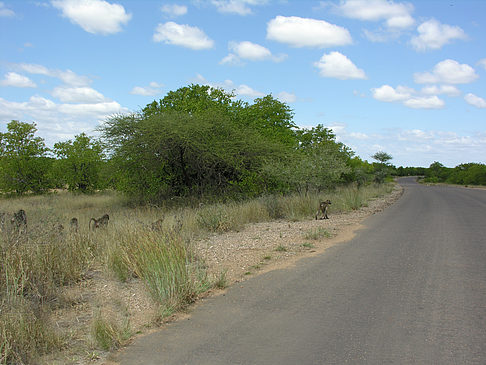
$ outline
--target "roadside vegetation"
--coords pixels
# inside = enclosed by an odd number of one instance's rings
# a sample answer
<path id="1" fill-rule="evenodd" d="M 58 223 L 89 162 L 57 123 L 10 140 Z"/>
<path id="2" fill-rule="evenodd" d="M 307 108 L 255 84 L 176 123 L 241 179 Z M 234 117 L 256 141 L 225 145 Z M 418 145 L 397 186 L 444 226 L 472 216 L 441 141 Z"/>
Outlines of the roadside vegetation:
<path id="1" fill-rule="evenodd" d="M 111 350 L 121 346 L 141 328 L 134 328 L 123 300 L 112 300 L 115 310 L 108 311 L 100 302 L 68 294 L 70 288 L 86 286 L 93 281 L 115 281 L 121 285 L 142 284 L 157 309 L 150 325 L 187 306 L 208 289 L 227 285 L 224 272 L 211 275 L 192 243 L 194 239 L 217 233 L 239 230 L 246 224 L 274 220 L 298 220 L 313 219 L 320 200 L 331 199 L 333 213 L 358 209 L 374 198 L 389 192 L 394 167 L 389 163 L 391 156 L 381 151 L 374 155 L 375 163 L 364 162 L 336 138 L 331 130 L 320 125 L 310 129 L 300 129 L 294 124 L 292 109 L 270 95 L 257 99 L 251 104 L 236 100 L 232 94 L 205 86 L 191 85 L 172 92 L 135 113 L 112 116 L 99 128 L 100 139 L 82 133 L 71 140 L 56 143 L 52 149 L 47 148 L 42 138 L 36 136 L 36 125 L 11 120 L 6 132 L 0 133 L 0 191 L 2 195 L 0 214 L 0 364 L 38 363 L 41 356 L 76 347 L 81 349 L 76 356 L 96 358 L 96 351 Z M 90 316 L 75 321 L 84 323 L 75 330 L 68 323 L 53 320 L 54 313 L 88 306 Z M 11 223 L 12 213 L 21 209 L 27 213 L 27 225 L 23 230 Z M 108 227 L 90 230 L 88 224 L 92 217 L 98 217 L 110 214 Z M 316 240 L 329 234 L 325 231 L 308 232 L 308 240 Z M 71 229 L 69 221 L 77 217 L 79 229 Z"/>

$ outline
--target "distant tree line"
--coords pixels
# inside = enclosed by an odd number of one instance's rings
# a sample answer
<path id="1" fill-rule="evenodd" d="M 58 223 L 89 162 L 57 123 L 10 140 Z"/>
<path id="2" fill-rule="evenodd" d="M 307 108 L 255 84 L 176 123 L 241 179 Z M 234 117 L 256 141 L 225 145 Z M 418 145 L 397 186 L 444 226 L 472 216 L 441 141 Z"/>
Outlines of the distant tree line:
<path id="1" fill-rule="evenodd" d="M 72 140 L 55 143 L 52 149 L 47 148 L 42 138 L 35 136 L 37 129 L 35 124 L 12 121 L 7 125 L 7 132 L 0 133 L 0 191 L 11 194 L 42 193 L 57 188 L 86 193 L 108 188 L 121 191 L 138 203 L 155 203 L 176 197 L 205 197 L 209 196 L 243 198 L 267 194 L 318 191 L 335 188 L 339 184 L 355 183 L 358 187 L 371 182 L 382 183 L 395 171 L 389 161 L 393 158 L 384 152 L 378 152 L 372 157 L 379 162 L 369 163 L 360 159 L 349 147 L 337 141 L 333 131 L 320 125 L 310 129 L 299 129 L 293 121 L 293 113 L 288 105 L 268 95 L 249 103 L 236 99 L 234 95 L 221 89 L 198 85 L 190 85 L 168 93 L 163 99 L 151 103 L 138 112 L 112 116 L 99 128 L 100 138 L 94 138 L 82 133 Z"/>

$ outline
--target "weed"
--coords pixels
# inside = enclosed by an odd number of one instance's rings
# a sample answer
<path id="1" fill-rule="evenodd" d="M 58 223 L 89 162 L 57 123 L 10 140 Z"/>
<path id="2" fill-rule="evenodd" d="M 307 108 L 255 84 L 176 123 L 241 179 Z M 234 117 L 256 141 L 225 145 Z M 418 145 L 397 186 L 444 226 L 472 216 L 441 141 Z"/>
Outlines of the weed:
<path id="1" fill-rule="evenodd" d="M 226 275 L 227 274 L 227 270 L 222 270 L 216 279 L 213 284 L 214 287 L 219 289 L 223 289 L 227 287 L 228 283 Z"/>
<path id="2" fill-rule="evenodd" d="M 321 227 L 318 227 L 318 228 L 310 230 L 303 234 L 305 239 L 318 240 L 321 238 L 331 238 L 332 234 L 327 230 Z"/>
<path id="3" fill-rule="evenodd" d="M 316 247 L 311 243 L 305 243 L 301 245 L 305 248 L 306 248 L 310 249 Z"/>
<path id="4" fill-rule="evenodd" d="M 275 250 L 277 252 L 287 252 L 288 250 L 285 246 L 281 245 L 280 245 L 276 247 Z"/>

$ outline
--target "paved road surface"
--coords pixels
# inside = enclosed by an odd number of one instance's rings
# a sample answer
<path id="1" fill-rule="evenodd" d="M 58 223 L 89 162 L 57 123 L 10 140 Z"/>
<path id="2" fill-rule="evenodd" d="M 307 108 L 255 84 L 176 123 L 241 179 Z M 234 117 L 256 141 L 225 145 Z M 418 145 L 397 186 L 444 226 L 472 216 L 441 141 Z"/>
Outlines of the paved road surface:
<path id="1" fill-rule="evenodd" d="M 351 241 L 331 248 L 321 255 L 300 261 L 296 267 L 270 272 L 249 280 L 228 290 L 226 295 L 210 299 L 196 309 L 190 319 L 171 324 L 167 329 L 139 338 L 117 357 L 121 364 L 277 364 L 486 364 L 486 191 L 461 188 L 420 186 L 409 178 L 400 180 L 406 191 L 399 201 L 384 211 L 365 220 L 365 228 Z"/>

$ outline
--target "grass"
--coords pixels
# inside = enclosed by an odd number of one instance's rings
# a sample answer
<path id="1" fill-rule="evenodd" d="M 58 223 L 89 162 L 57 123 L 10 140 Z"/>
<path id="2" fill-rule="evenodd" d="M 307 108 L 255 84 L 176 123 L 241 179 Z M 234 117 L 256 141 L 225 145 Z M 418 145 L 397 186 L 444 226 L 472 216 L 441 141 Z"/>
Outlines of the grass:
<path id="1" fill-rule="evenodd" d="M 276 247 L 275 250 L 277 252 L 287 252 L 288 250 L 285 246 L 281 245 L 280 245 Z"/>
<path id="2" fill-rule="evenodd" d="M 73 346 L 81 346 L 85 354 L 119 347 L 131 334 L 129 318 L 115 319 L 103 313 L 103 308 L 90 320 L 89 329 L 92 341 L 88 343 L 78 340 L 71 342 L 70 330 L 60 330 L 52 320 L 52 313 L 58 310 L 68 310 L 74 304 L 65 299 L 63 293 L 66 288 L 84 283 L 93 271 L 104 280 L 115 280 L 128 286 L 133 281 L 142 282 L 150 295 L 159 306 L 162 316 L 184 308 L 210 287 L 227 287 L 226 272 L 209 279 L 204 265 L 191 244 L 194 239 L 208 234 L 239 230 L 246 224 L 276 219 L 295 220 L 312 219 L 319 200 L 331 199 L 330 214 L 356 209 L 375 197 L 388 193 L 392 187 L 384 185 L 361 188 L 339 188 L 326 193 L 285 196 L 267 196 L 247 201 L 211 204 L 200 206 L 178 208 L 128 207 L 124 198 L 111 192 L 88 195 L 77 195 L 65 192 L 50 195 L 2 199 L 2 211 L 10 213 L 23 208 L 28 214 L 28 232 L 19 236 L 7 223 L 0 230 L 0 364 L 40 363 L 40 356 Z M 92 232 L 87 228 L 90 217 L 99 217 L 106 213 L 111 216 L 108 228 Z M 70 233 L 67 228 L 72 217 L 79 218 L 79 233 Z M 318 231 L 305 233 L 308 240 L 327 236 L 328 231 Z M 159 231 L 151 230 L 151 223 L 163 218 Z M 285 252 L 287 248 L 280 245 L 275 251 Z M 58 230 L 61 223 L 66 229 Z M 270 255 L 263 260 L 271 260 Z"/>

